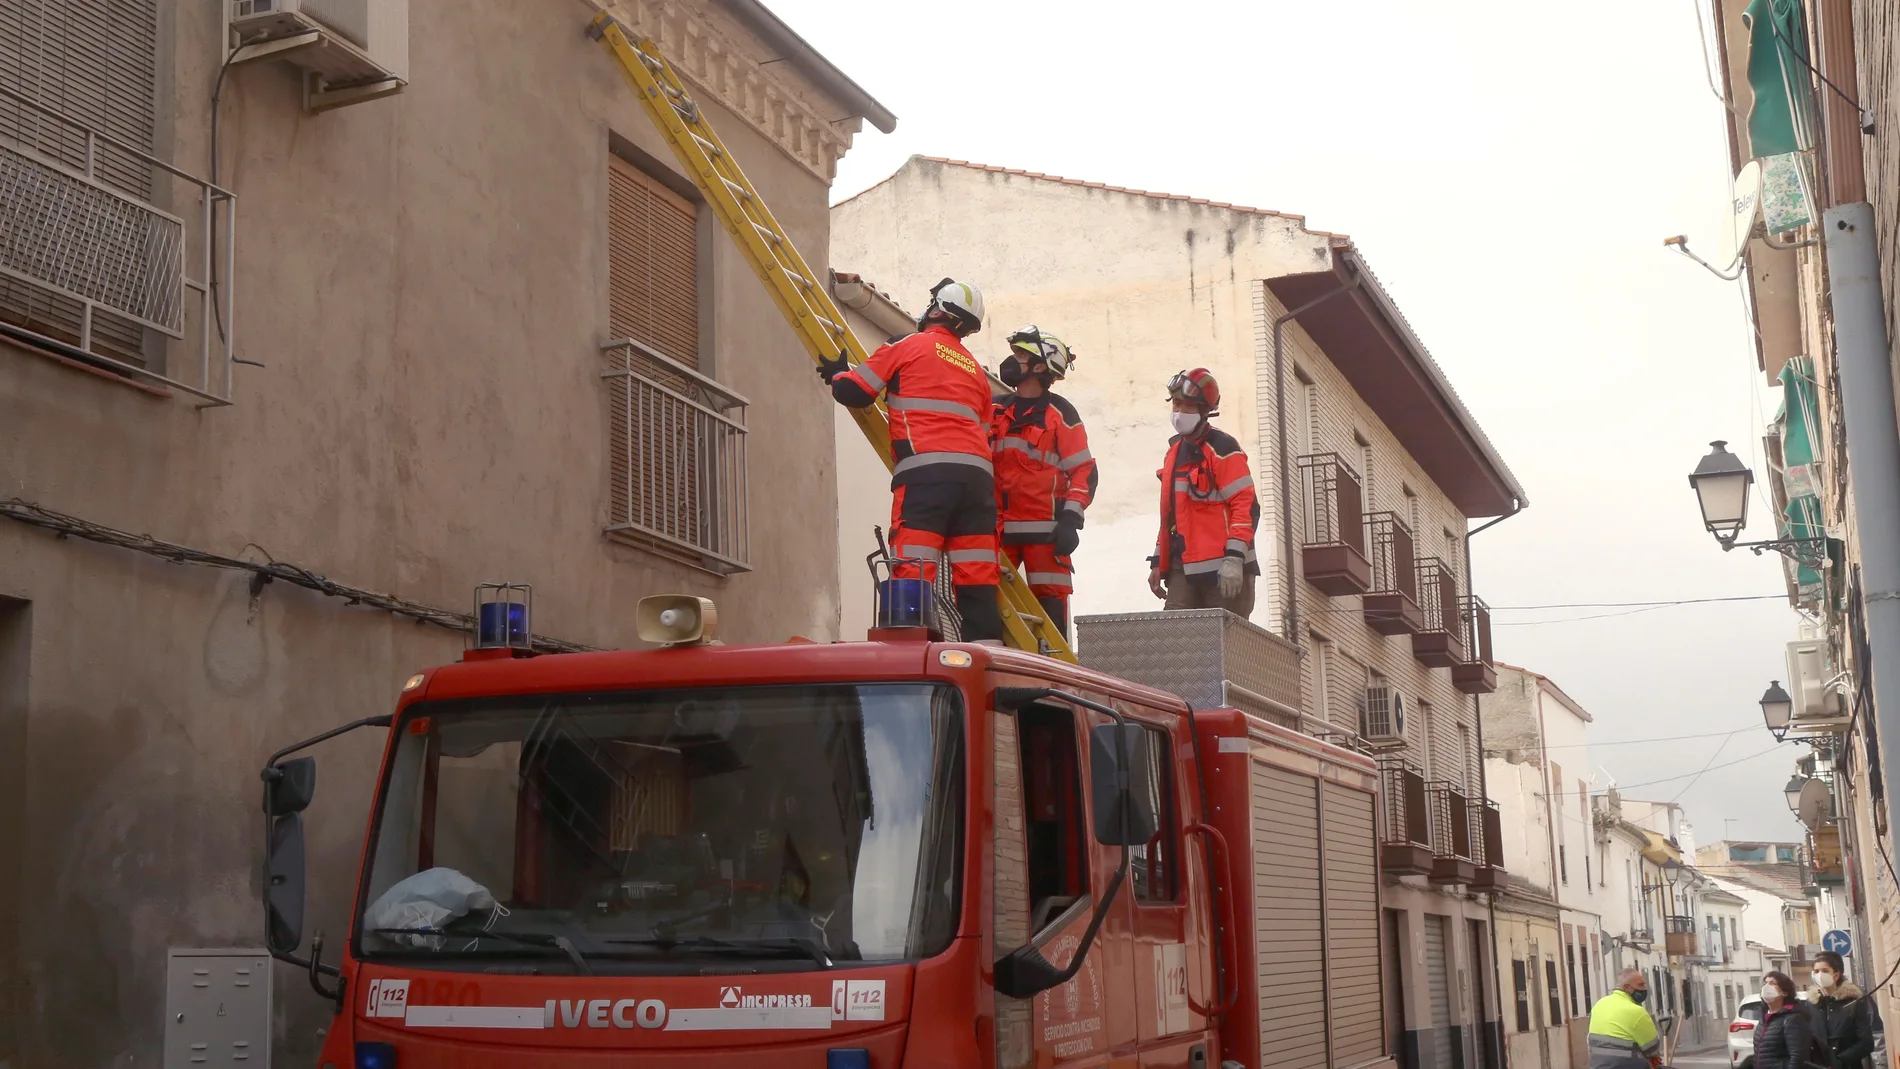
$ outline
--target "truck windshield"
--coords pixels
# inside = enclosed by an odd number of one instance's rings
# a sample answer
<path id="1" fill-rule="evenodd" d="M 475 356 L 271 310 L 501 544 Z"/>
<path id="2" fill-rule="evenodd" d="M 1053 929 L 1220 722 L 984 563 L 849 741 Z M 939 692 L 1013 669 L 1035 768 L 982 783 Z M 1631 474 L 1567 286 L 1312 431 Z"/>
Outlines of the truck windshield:
<path id="1" fill-rule="evenodd" d="M 590 970 L 598 962 L 688 962 L 698 972 L 713 960 L 784 959 L 794 967 L 921 958 L 942 951 L 954 934 L 962 795 L 962 705 L 954 688 L 906 683 L 569 694 L 420 703 L 404 715 L 378 814 L 359 924 L 358 951 L 369 957 L 539 957 Z"/>

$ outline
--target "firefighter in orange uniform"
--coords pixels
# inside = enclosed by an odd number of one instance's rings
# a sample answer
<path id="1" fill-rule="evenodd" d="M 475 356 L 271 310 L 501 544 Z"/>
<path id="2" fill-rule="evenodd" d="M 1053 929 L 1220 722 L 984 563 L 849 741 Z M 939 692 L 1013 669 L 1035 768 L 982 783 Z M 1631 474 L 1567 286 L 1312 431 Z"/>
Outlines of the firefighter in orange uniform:
<path id="1" fill-rule="evenodd" d="M 1001 543 L 1011 562 L 1018 567 L 1049 618 L 1066 637 L 1068 633 L 1068 600 L 1073 588 L 1071 555 L 1078 545 L 1085 510 L 1094 496 L 1099 476 L 1078 411 L 1064 398 L 1049 391 L 1054 382 L 1065 378 L 1074 356 L 1065 344 L 1031 324 L 1009 335 L 1010 354 L 999 369 L 999 378 L 1015 392 L 995 405 L 991 431 Z"/>
<path id="2" fill-rule="evenodd" d="M 983 311 L 981 294 L 972 286 L 946 278 L 931 290 L 931 299 L 915 333 L 882 346 L 855 369 L 844 357 L 820 362 L 818 371 L 837 401 L 852 408 L 868 407 L 885 394 L 895 463 L 892 480 L 894 496 L 890 540 L 893 556 L 923 561 L 922 566 L 900 565 L 893 574 L 935 582 L 940 563 L 950 564 L 963 640 L 1000 644 L 1003 632 L 1000 610 L 995 486 L 989 440 L 989 419 L 993 404 L 988 379 L 961 340 L 980 330 Z"/>
<path id="3" fill-rule="evenodd" d="M 1220 394 L 1216 380 L 1204 367 L 1178 373 L 1168 384 L 1175 433 L 1158 476 L 1161 481 L 1161 522 L 1149 581 L 1151 590 L 1169 609 L 1222 608 L 1245 618 L 1252 612 L 1256 579 L 1260 572 L 1253 544 L 1260 513 L 1248 460 L 1235 438 L 1209 425 L 1208 418 L 1218 414 Z"/>

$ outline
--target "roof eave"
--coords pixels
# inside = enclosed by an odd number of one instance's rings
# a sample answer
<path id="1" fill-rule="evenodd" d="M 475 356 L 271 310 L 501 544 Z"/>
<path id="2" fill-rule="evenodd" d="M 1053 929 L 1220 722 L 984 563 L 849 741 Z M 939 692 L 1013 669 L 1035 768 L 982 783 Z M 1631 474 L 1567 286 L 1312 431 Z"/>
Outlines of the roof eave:
<path id="1" fill-rule="evenodd" d="M 894 132 L 897 117 L 758 0 L 721 0 L 722 5 L 767 43 L 781 52 L 818 86 L 849 107 L 854 115 L 862 116 L 883 133 Z"/>
<path id="2" fill-rule="evenodd" d="M 1342 278 L 1356 277 L 1362 280 L 1360 288 L 1370 296 L 1393 331 L 1404 342 L 1408 355 L 1426 376 L 1441 401 L 1452 413 L 1462 432 L 1467 435 L 1483 458 L 1490 476 L 1513 503 L 1506 516 L 1529 506 L 1528 496 L 1451 385 L 1449 380 L 1399 311 L 1394 300 L 1381 284 L 1354 246 L 1342 245 L 1334 249 L 1335 270 Z"/>

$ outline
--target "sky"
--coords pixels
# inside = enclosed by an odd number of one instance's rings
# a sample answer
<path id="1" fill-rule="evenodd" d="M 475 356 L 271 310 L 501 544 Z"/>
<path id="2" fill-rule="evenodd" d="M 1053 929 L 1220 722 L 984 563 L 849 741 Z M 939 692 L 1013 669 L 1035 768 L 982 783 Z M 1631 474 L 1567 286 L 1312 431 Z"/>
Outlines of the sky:
<path id="1" fill-rule="evenodd" d="M 1611 0 L 1586 8 L 1512 0 L 1188 3 L 1171 6 L 964 0 L 960 4 L 767 0 L 775 12 L 899 117 L 890 136 L 866 126 L 840 167 L 833 202 L 884 179 L 913 154 L 941 156 L 1303 214 L 1311 228 L 1350 234 L 1529 494 L 1531 508 L 1473 540 L 1475 590 L 1497 609 L 1497 657 L 1547 675 L 1592 713 L 1592 763 L 1633 797 L 1682 802 L 1700 843 L 1727 837 L 1798 838 L 1781 790 L 1804 746 L 1773 746 L 1757 704 L 1770 679 L 1785 681 L 1784 644 L 1800 637 L 1775 558 L 1722 552 L 1702 529 L 1687 474 L 1717 438 L 1762 473 L 1760 430 L 1778 403 L 1757 371 L 1741 292 L 1661 244 L 1679 232 L 1708 255 L 1729 196 L 1723 107 L 1708 84 L 1694 0 Z M 1749 597 L 1765 599 L 1651 609 L 1514 607 Z M 1747 537 L 1773 538 L 1770 513 L 1756 501 Z"/>

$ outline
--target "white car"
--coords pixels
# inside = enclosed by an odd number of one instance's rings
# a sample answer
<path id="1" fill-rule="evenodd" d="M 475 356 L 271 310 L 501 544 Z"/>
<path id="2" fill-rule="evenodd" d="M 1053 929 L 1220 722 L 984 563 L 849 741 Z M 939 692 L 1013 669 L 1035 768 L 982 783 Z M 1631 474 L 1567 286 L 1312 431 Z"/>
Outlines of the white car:
<path id="1" fill-rule="evenodd" d="M 1741 1001 L 1737 1009 L 1737 1014 L 1729 1026 L 1728 1047 L 1732 1069 L 1752 1069 L 1754 1050 L 1755 1030 L 1764 1015 L 1764 1002 L 1758 995 L 1751 995 Z"/>

